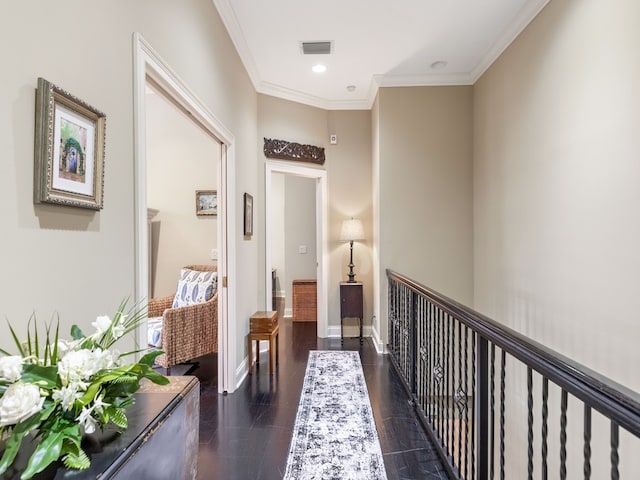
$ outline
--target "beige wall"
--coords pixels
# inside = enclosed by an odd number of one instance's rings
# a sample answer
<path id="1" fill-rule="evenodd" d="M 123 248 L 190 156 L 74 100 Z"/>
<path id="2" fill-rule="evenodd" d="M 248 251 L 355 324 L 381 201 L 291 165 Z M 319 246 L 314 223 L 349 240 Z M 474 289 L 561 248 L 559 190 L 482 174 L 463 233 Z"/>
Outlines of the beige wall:
<path id="1" fill-rule="evenodd" d="M 640 379 L 638 375 L 640 326 L 638 315 L 640 283 L 640 187 L 640 55 L 640 3 L 626 0 L 598 1 L 558 0 L 549 3 L 534 21 L 474 86 L 474 301 L 476 309 L 612 379 L 640 392 Z M 593 434 L 594 441 L 593 478 L 608 478 L 610 467 L 607 452 L 610 426 L 595 415 Z M 506 418 L 526 418 L 526 387 L 522 370 L 519 382 L 510 371 L 508 398 L 513 398 Z M 640 459 L 633 455 L 640 443 L 621 432 L 621 477 L 635 478 L 640 470 Z M 569 404 L 569 438 L 581 438 L 582 406 L 575 402 Z M 509 449 L 526 445 L 526 421 L 509 423 Z M 581 470 L 581 443 L 569 443 L 569 478 L 576 478 Z M 523 478 L 526 467 L 526 455 L 517 454 L 508 465 L 507 478 Z M 550 397 L 550 419 L 559 417 L 557 388 Z M 552 458 L 551 471 L 557 471 L 557 460 Z M 556 435 L 549 451 L 557 451 Z M 540 392 L 540 383 L 535 382 L 534 392 Z"/>
<path id="2" fill-rule="evenodd" d="M 373 223 L 371 137 L 371 111 L 329 111 L 328 116 L 328 133 L 337 135 L 338 145 L 327 145 L 327 158 L 332 160 L 327 166 L 329 199 L 329 268 L 332 273 L 329 286 L 329 323 L 339 330 L 340 322 L 340 313 L 339 282 L 348 280 L 349 244 L 338 241 L 343 220 L 353 217 L 362 220 L 366 240 L 354 243 L 353 256 L 355 280 L 363 282 L 364 302 L 364 325 L 367 332 L 372 324 L 373 311 Z M 352 336 L 356 334 L 353 321 L 349 330 L 345 321 L 345 335 Z"/>
<path id="3" fill-rule="evenodd" d="M 298 279 L 313 279 L 317 278 L 316 217 L 316 179 L 297 177 L 293 175 L 285 175 L 285 195 L 284 210 L 285 214 L 284 233 L 286 274 L 280 279 L 285 281 L 282 286 L 285 291 L 285 307 L 292 310 L 292 281 Z M 298 251 L 300 246 L 306 246 L 307 253 L 302 254 Z"/>
<path id="4" fill-rule="evenodd" d="M 330 335 L 339 334 L 340 317 L 339 302 L 339 282 L 345 280 L 349 255 L 347 244 L 339 242 L 340 229 L 342 220 L 354 216 L 362 218 L 368 240 L 372 237 L 371 146 L 371 117 L 369 111 L 327 111 L 264 95 L 258 95 L 258 151 L 263 163 L 265 158 L 262 152 L 264 137 L 288 140 L 303 144 L 308 144 L 325 147 L 326 162 L 323 168 L 327 171 L 328 203 L 328 233 L 329 267 L 328 271 L 329 297 L 328 314 Z M 372 254 L 370 240 L 354 245 L 354 260 L 357 279 L 365 283 L 364 307 L 365 325 L 370 325 L 373 312 Z M 335 133 L 338 137 L 338 145 L 329 145 L 329 133 Z M 264 259 L 262 259 L 262 267 L 260 271 L 264 271 Z"/>
<path id="5" fill-rule="evenodd" d="M 381 337 L 387 340 L 386 269 L 390 268 L 465 304 L 471 304 L 473 296 L 472 163 L 472 87 L 409 87 L 404 88 L 381 88 L 378 95 L 375 121 L 378 127 L 377 169 L 379 213 L 379 234 L 378 241 L 380 268 Z"/>
<path id="6" fill-rule="evenodd" d="M 587 2 L 566 0 L 551 2 L 537 18 L 474 87 L 475 306 L 484 313 L 638 391 L 640 382 L 638 374 L 640 326 L 636 313 L 640 300 L 640 218 L 638 214 L 640 167 L 640 55 L 640 3 L 627 1 Z"/>
<path id="7" fill-rule="evenodd" d="M 146 140 L 147 166 L 147 206 L 159 210 L 152 223 L 153 257 L 150 267 L 153 273 L 153 298 L 175 294 L 180 269 L 186 265 L 216 263 L 211 261 L 211 251 L 217 245 L 217 216 L 197 216 L 195 210 L 195 190 L 218 190 L 217 170 L 220 159 L 220 145 L 200 127 L 166 100 L 162 95 L 153 93 L 146 96 L 147 135 Z"/>
<path id="8" fill-rule="evenodd" d="M 277 295 L 285 298 L 286 316 L 291 316 L 292 300 L 292 283 L 294 279 L 315 279 L 317 268 L 316 243 L 316 181 L 313 179 L 277 173 L 272 175 L 271 196 L 271 223 L 270 227 L 271 263 L 272 268 L 276 270 L 277 280 Z M 307 247 L 307 253 L 303 254 L 299 253 L 299 249 L 302 245 Z"/>
<path id="9" fill-rule="evenodd" d="M 256 115 L 255 91 L 211 2 L 207 0 L 155 0 L 92 2 L 65 0 L 56 3 L 28 0 L 9 4 L 2 15 L 7 20 L 0 31 L 0 55 L 5 66 L 0 81 L 0 208 L 2 224 L 0 289 L 3 293 L 0 314 L 16 324 L 25 322 L 34 310 L 41 319 L 48 320 L 54 312 L 59 312 L 64 334 L 73 322 L 90 332 L 90 324 L 98 314 L 112 313 L 122 298 L 134 293 L 134 191 L 133 66 L 132 33 L 139 32 L 199 98 L 235 136 L 237 171 L 243 172 L 235 186 L 237 191 L 255 190 L 257 179 L 255 163 Z M 104 209 L 99 212 L 55 206 L 33 204 L 33 168 L 35 87 L 40 75 L 107 114 Z M 238 284 L 246 287 L 239 290 L 237 301 L 240 334 L 248 329 L 248 317 L 257 307 L 257 243 L 231 239 L 237 246 Z M 0 325 L 0 347 L 11 347 L 6 325 Z M 69 12 L 73 12 L 73 28 L 57 28 L 69 24 Z M 241 217 L 236 217 L 236 229 L 241 233 Z M 244 355 L 244 348 L 239 348 L 237 365 Z M 121 345 L 124 351 L 133 345 Z"/>
<path id="10" fill-rule="evenodd" d="M 259 199 L 265 199 L 265 157 L 263 152 L 264 138 L 288 140 L 299 143 L 323 146 L 328 143 L 325 139 L 326 123 L 326 111 L 273 97 L 259 94 L 258 99 L 258 114 L 256 142 L 253 147 L 256 148 L 258 180 L 257 190 Z M 259 253 L 258 266 L 256 270 L 257 274 L 261 279 L 265 278 L 265 261 L 264 248 Z M 264 286 L 264 279 L 258 286 L 258 293 L 259 303 L 263 306 L 265 299 L 265 288 L 271 289 L 271 284 Z M 264 215 L 259 220 L 257 241 L 264 245 L 266 240 L 264 236 Z M 264 203 L 260 200 L 259 210 L 264 211 Z M 313 166 L 309 162 L 306 166 Z"/>

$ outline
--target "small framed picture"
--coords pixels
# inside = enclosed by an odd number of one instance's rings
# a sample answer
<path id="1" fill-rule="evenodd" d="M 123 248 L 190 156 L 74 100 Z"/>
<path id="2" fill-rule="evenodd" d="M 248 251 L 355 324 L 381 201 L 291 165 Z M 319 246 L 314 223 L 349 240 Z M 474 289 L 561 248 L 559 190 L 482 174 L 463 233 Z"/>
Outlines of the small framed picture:
<path id="1" fill-rule="evenodd" d="M 199 216 L 216 216 L 218 207 L 217 194 L 217 190 L 196 190 L 196 214 Z"/>
<path id="2" fill-rule="evenodd" d="M 247 193 L 244 193 L 244 235 L 247 237 L 251 237 L 253 234 L 253 196 Z"/>
<path id="3" fill-rule="evenodd" d="M 104 163 L 106 115 L 43 78 L 39 78 L 36 95 L 36 110 L 34 184 L 34 202 L 39 203 L 50 203 L 99 210 L 103 208 Z"/>

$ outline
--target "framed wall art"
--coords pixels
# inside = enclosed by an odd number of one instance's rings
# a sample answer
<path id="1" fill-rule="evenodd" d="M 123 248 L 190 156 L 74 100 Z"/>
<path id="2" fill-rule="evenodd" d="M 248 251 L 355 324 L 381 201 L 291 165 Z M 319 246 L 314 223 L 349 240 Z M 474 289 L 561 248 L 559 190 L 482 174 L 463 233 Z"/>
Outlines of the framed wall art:
<path id="1" fill-rule="evenodd" d="M 244 193 L 244 237 L 251 237 L 253 234 L 253 196 L 247 193 Z"/>
<path id="2" fill-rule="evenodd" d="M 36 203 L 50 203 L 99 210 L 103 208 L 104 164 L 106 116 L 98 110 L 46 80 L 39 77 L 36 95 L 36 110 L 34 184 L 34 199 Z"/>
<path id="3" fill-rule="evenodd" d="M 218 207 L 217 194 L 217 190 L 196 190 L 196 214 L 199 216 L 216 216 Z"/>

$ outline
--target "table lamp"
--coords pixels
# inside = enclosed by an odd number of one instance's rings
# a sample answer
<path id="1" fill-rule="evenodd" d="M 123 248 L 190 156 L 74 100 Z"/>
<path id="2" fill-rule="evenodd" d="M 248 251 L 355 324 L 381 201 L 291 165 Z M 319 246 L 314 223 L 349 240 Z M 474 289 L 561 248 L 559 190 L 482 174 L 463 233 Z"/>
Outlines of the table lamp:
<path id="1" fill-rule="evenodd" d="M 353 270 L 354 266 L 353 259 L 353 241 L 360 241 L 365 239 L 363 226 L 362 222 L 358 219 L 351 218 L 343 221 L 340 236 L 340 241 L 350 243 L 350 262 L 349 264 L 348 283 L 355 283 L 355 274 Z"/>

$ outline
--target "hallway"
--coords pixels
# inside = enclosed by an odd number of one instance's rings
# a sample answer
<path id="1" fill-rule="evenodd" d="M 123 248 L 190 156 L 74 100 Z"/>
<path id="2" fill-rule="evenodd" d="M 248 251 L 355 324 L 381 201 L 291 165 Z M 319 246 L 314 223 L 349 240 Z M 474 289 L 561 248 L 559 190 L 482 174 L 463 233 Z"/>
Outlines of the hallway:
<path id="1" fill-rule="evenodd" d="M 446 474 L 435 451 L 428 440 L 410 406 L 403 388 L 386 356 L 378 355 L 367 338 L 361 346 L 357 339 L 346 339 L 343 346 L 338 339 L 316 339 L 315 323 L 292 323 L 290 319 L 285 319 L 280 326 L 280 364 L 273 378 L 268 373 L 268 352 L 263 352 L 260 364 L 235 393 L 227 396 L 218 395 L 215 380 L 217 369 L 215 358 L 202 357 L 198 368 L 191 373 L 201 380 L 201 395 L 200 442 L 198 468 L 198 479 L 269 480 L 281 479 L 284 472 L 309 350 L 359 350 L 383 453 L 388 479 L 447 479 Z"/>

